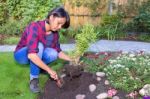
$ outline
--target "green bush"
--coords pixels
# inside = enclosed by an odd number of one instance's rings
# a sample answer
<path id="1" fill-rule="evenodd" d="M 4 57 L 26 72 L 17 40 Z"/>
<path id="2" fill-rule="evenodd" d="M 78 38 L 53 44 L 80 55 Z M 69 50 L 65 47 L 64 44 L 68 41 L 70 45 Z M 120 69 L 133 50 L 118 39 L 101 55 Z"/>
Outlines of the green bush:
<path id="1" fill-rule="evenodd" d="M 11 37 L 4 39 L 4 43 L 9 45 L 16 44 L 19 42 L 20 38 L 18 37 Z"/>
<path id="2" fill-rule="evenodd" d="M 141 34 L 138 36 L 138 40 L 143 41 L 150 42 L 150 34 Z"/>
<path id="3" fill-rule="evenodd" d="M 141 32 L 150 32 L 150 13 L 143 13 L 145 12 L 142 13 L 134 18 L 133 22 L 135 23 L 133 23 L 136 28 L 136 31 Z"/>
<path id="4" fill-rule="evenodd" d="M 26 19 L 31 20 L 29 19 L 37 20 L 45 18 L 48 12 L 53 8 L 59 5 L 60 5 L 60 1 L 58 0 L 59 1 L 49 0 L 12 0 L 14 1 L 10 0 L 7 0 L 7 4 L 9 9 L 9 15 L 10 15 L 16 19 L 18 20 L 19 19 Z"/>
<path id="5" fill-rule="evenodd" d="M 2 1 L 1 3 L 0 1 L 0 25 L 1 25 L 6 22 L 7 18 L 7 14 L 6 11 L 7 13 L 6 7 L 6 3 Z"/>
<path id="6" fill-rule="evenodd" d="M 143 2 L 143 3 L 139 9 L 139 14 L 138 15 L 134 17 L 133 21 L 129 23 L 128 30 L 131 31 L 143 32 L 147 32 L 150 33 L 150 0 L 146 1 L 148 2 Z"/>
<path id="7" fill-rule="evenodd" d="M 0 34 L 12 35 L 12 36 L 20 34 L 20 33 L 22 30 L 22 24 L 21 26 L 20 22 L 13 20 L 8 20 L 10 21 L 6 21 L 8 22 L 6 23 L 1 26 L 0 27 Z"/>
<path id="8" fill-rule="evenodd" d="M 124 25 L 122 20 L 122 16 L 118 15 L 103 15 L 102 18 L 100 26 L 97 28 L 96 28 L 98 36 L 100 37 L 98 38 L 102 38 L 103 37 L 108 39 L 109 40 L 116 40 L 114 39 L 121 37 L 119 36 L 124 36 L 124 32 L 123 31 Z"/>
<path id="9" fill-rule="evenodd" d="M 68 42 L 66 35 L 65 37 L 66 29 L 61 29 L 59 32 L 59 39 L 60 43 L 67 43 L 67 40 Z"/>
<path id="10" fill-rule="evenodd" d="M 61 2 L 58 0 L 57 1 L 51 0 L 5 0 L 2 2 L 0 2 L 0 29 L 1 27 L 0 33 L 4 33 L 12 35 L 21 33 L 22 30 L 23 32 L 24 27 L 32 21 L 42 20 L 45 19 L 49 11 L 55 7 L 61 5 Z M 12 20 L 14 21 L 9 21 Z"/>

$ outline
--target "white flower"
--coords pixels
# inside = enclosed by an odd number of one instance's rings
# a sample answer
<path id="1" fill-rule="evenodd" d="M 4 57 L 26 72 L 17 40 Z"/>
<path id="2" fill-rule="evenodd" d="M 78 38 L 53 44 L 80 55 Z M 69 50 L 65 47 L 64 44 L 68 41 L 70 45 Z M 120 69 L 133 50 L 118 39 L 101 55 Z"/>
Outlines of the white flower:
<path id="1" fill-rule="evenodd" d="M 120 59 L 120 57 L 117 57 L 117 59 Z"/>
<path id="2" fill-rule="evenodd" d="M 132 58 L 133 61 L 136 61 L 136 58 Z"/>
<path id="3" fill-rule="evenodd" d="M 137 77 L 134 79 L 139 80 L 141 80 Z"/>
<path id="4" fill-rule="evenodd" d="M 118 61 L 114 60 L 109 60 L 110 64 L 116 63 Z"/>
<path id="5" fill-rule="evenodd" d="M 149 61 L 147 65 L 150 65 L 150 63 Z"/>
<path id="6" fill-rule="evenodd" d="M 125 77 L 124 75 L 123 79 L 127 79 L 126 75 Z"/>
<path id="7" fill-rule="evenodd" d="M 129 54 L 129 58 L 130 56 L 131 58 L 135 56 L 134 54 Z"/>
<path id="8" fill-rule="evenodd" d="M 107 71 L 107 68 L 104 68 L 104 71 Z"/>
<path id="9" fill-rule="evenodd" d="M 147 70 L 144 70 L 144 74 L 147 74 Z"/>
<path id="10" fill-rule="evenodd" d="M 125 68 L 126 71 L 129 71 L 129 68 Z"/>
<path id="11" fill-rule="evenodd" d="M 131 80 L 135 80 L 134 79 L 131 75 L 130 78 Z"/>
<path id="12" fill-rule="evenodd" d="M 146 56 L 147 59 L 149 59 L 149 56 Z"/>
<path id="13" fill-rule="evenodd" d="M 124 54 L 128 54 L 128 52 L 126 51 L 121 52 Z"/>

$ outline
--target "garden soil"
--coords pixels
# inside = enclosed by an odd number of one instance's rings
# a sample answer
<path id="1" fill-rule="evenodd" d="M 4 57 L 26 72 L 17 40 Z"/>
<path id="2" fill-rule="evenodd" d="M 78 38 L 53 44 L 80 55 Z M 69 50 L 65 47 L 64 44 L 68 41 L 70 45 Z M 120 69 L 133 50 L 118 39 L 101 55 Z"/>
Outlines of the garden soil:
<path id="1" fill-rule="evenodd" d="M 81 76 L 75 77 L 73 79 L 68 76 L 64 77 L 64 82 L 65 82 L 62 88 L 60 88 L 57 86 L 55 81 L 49 79 L 46 83 L 44 88 L 44 92 L 39 95 L 38 99 L 75 99 L 76 95 L 80 94 L 84 94 L 86 97 L 83 99 L 97 99 L 96 96 L 101 93 L 106 92 L 107 94 L 108 89 L 112 87 L 109 85 L 105 85 L 104 83 L 106 79 L 104 76 L 101 81 L 98 82 L 96 79 L 96 75 L 91 73 L 86 72 L 82 72 Z M 124 96 L 126 96 L 126 93 L 122 91 L 118 91 L 117 96 L 121 97 L 121 99 L 128 99 Z M 97 87 L 95 91 L 94 92 L 90 92 L 89 89 L 89 85 L 91 84 L 95 84 Z"/>
<path id="2" fill-rule="evenodd" d="M 85 98 L 83 99 L 97 99 L 96 96 L 97 96 L 101 93 L 107 93 L 109 89 L 114 89 L 110 84 L 107 84 L 106 86 L 105 82 L 107 79 L 107 77 L 106 76 L 102 77 L 100 81 L 97 81 L 97 77 L 96 74 L 90 73 L 83 70 L 87 65 L 83 64 L 84 65 L 79 66 L 83 68 L 74 68 L 68 65 L 65 65 L 64 67 L 65 70 L 67 70 L 66 75 L 63 79 L 64 80 L 64 84 L 62 88 L 59 88 L 56 83 L 56 81 L 49 79 L 46 83 L 43 92 L 39 94 L 39 95 L 38 99 L 76 99 L 76 96 L 80 94 L 83 95 L 85 95 Z M 86 53 L 84 56 L 91 59 L 96 59 L 100 55 L 104 55 L 106 56 L 103 58 L 103 60 L 105 60 L 111 57 L 117 57 L 120 53 L 121 52 L 108 53 L 108 55 L 106 55 L 105 54 L 104 52 L 101 52 L 97 54 L 91 53 Z M 114 96 L 118 96 L 119 98 L 120 99 L 132 99 L 126 96 L 129 94 L 121 90 L 116 89 L 117 90 L 117 94 Z M 89 89 L 89 85 L 92 85 L 90 84 L 95 84 L 96 86 L 96 90 L 94 92 L 90 92 Z M 76 75 L 76 74 L 80 74 L 81 75 Z M 139 98 L 135 98 L 133 99 L 137 99 Z M 67 69 L 65 69 L 65 68 L 69 68 Z M 114 98 L 117 99 L 119 99 L 118 98 Z M 111 99 L 110 97 L 109 99 Z M 77 76 L 74 76 L 75 75 Z"/>

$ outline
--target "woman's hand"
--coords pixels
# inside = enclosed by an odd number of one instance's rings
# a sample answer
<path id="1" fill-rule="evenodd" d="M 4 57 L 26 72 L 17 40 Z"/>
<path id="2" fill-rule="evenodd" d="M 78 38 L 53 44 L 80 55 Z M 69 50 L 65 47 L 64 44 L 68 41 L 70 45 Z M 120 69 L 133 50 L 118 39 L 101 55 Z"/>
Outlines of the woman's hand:
<path id="1" fill-rule="evenodd" d="M 58 80 L 58 76 L 56 72 L 57 71 L 55 71 L 51 69 L 50 71 L 49 69 L 48 73 L 51 75 L 49 76 L 55 80 Z"/>

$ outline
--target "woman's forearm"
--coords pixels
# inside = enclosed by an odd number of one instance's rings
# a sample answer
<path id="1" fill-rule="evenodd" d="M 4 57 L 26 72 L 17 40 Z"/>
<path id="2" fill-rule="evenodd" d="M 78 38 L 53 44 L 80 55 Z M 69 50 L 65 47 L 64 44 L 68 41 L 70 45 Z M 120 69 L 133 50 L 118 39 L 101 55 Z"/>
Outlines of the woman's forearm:
<path id="1" fill-rule="evenodd" d="M 50 67 L 47 66 L 39 57 L 36 53 L 32 53 L 28 54 L 28 57 L 31 61 L 42 69 L 48 72 L 48 74 L 51 70 Z"/>
<path id="2" fill-rule="evenodd" d="M 39 57 L 36 53 L 30 53 L 32 54 L 28 54 L 28 58 L 34 63 L 42 69 L 43 69 L 48 72 L 53 79 L 56 80 L 58 79 L 58 77 L 57 73 L 45 64 Z"/>
<path id="3" fill-rule="evenodd" d="M 61 51 L 58 56 L 59 58 L 67 61 L 71 61 L 71 58 L 63 52 Z"/>

